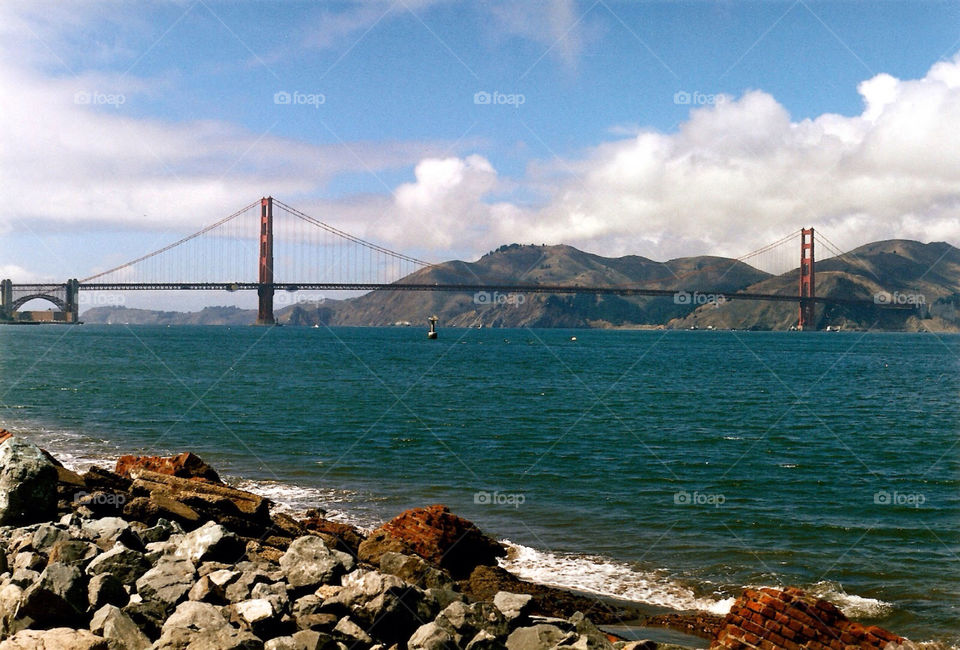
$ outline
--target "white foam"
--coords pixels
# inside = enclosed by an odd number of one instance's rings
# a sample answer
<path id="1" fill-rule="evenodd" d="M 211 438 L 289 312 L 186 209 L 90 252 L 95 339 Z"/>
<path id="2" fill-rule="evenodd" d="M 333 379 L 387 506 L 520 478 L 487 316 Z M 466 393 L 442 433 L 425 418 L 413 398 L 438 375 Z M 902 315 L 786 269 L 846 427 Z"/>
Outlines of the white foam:
<path id="1" fill-rule="evenodd" d="M 727 614 L 736 599 L 732 597 L 699 597 L 690 588 L 670 579 L 664 571 L 641 572 L 624 563 L 597 556 L 569 555 L 539 551 L 535 549 L 503 540 L 511 548 L 508 557 L 500 562 L 503 567 L 522 578 L 546 585 L 569 589 L 641 603 L 656 605 L 678 610 L 700 610 L 722 615 Z"/>
<path id="2" fill-rule="evenodd" d="M 319 507 L 326 511 L 325 518 L 350 524 L 369 532 L 382 522 L 368 518 L 348 507 L 343 509 L 330 507 L 342 504 L 349 506 L 356 503 L 359 495 L 354 491 L 330 488 L 305 487 L 273 480 L 247 480 L 233 481 L 225 479 L 234 487 L 248 491 L 270 499 L 276 505 L 275 510 L 294 515 L 301 515 L 310 509 Z"/>
<path id="3" fill-rule="evenodd" d="M 835 604 L 846 616 L 854 620 L 866 618 L 868 619 L 881 618 L 891 613 L 894 607 L 892 603 L 880 600 L 847 593 L 839 583 L 831 581 L 820 581 L 809 587 L 806 591 L 811 594 Z"/>

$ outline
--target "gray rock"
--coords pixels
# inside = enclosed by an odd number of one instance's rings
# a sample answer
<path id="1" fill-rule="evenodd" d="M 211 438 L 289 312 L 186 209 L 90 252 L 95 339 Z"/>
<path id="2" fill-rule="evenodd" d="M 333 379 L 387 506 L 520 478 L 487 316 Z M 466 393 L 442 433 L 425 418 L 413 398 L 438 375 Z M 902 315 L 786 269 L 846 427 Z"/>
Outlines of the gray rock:
<path id="1" fill-rule="evenodd" d="M 208 575 L 202 577 L 193 585 L 188 593 L 188 599 L 192 601 L 197 601 L 220 605 L 223 605 L 227 603 L 225 592 L 225 587 L 217 584 Z"/>
<path id="2" fill-rule="evenodd" d="M 452 635 L 442 626 L 436 622 L 431 622 L 419 627 L 410 638 L 407 645 L 408 650 L 457 650 L 458 646 Z"/>
<path id="3" fill-rule="evenodd" d="M 91 611 L 96 611 L 107 605 L 113 605 L 121 608 L 126 606 L 129 602 L 130 598 L 123 585 L 116 577 L 108 573 L 102 573 L 91 578 L 88 585 L 88 600 Z"/>
<path id="4" fill-rule="evenodd" d="M 226 597 L 229 602 L 234 603 L 250 599 L 253 587 L 257 584 L 274 582 L 267 573 L 259 569 L 242 571 L 239 576 L 232 580 L 226 587 Z"/>
<path id="5" fill-rule="evenodd" d="M 40 572 L 29 569 L 17 569 L 13 571 L 10 579 L 12 583 L 24 588 L 25 588 L 35 583 L 39 580 Z"/>
<path id="6" fill-rule="evenodd" d="M 224 609 L 224 613 L 230 617 L 231 622 L 237 624 L 243 629 L 248 629 L 260 638 L 267 638 L 281 633 L 281 616 L 269 600 L 260 598 L 244 601 L 231 605 Z"/>
<path id="7" fill-rule="evenodd" d="M 432 566 L 420 557 L 390 551 L 383 554 L 380 559 L 380 571 L 399 577 L 407 582 L 414 584 L 424 589 L 439 589 L 456 591 L 456 583 L 447 573 Z"/>
<path id="8" fill-rule="evenodd" d="M 162 626 L 172 609 L 168 604 L 147 600 L 140 600 L 138 595 L 134 595 L 129 604 L 122 609 L 149 638 L 154 639 L 160 636 Z"/>
<path id="9" fill-rule="evenodd" d="M 167 559 L 160 562 L 141 576 L 136 582 L 137 592 L 146 600 L 150 600 L 162 603 L 170 612 L 181 601 L 185 599 L 194 582 L 195 576 L 194 564 L 186 560 L 176 559 Z"/>
<path id="10" fill-rule="evenodd" d="M 82 523 L 81 530 L 82 534 L 88 539 L 92 540 L 102 549 L 107 550 L 113 547 L 123 531 L 129 529 L 130 525 L 125 520 L 118 517 L 102 517 L 104 518 L 86 520 Z"/>
<path id="11" fill-rule="evenodd" d="M 251 598 L 256 599 L 265 599 L 269 601 L 276 612 L 281 613 L 289 611 L 289 606 L 290 602 L 287 587 L 283 582 L 271 583 L 273 584 L 261 583 L 256 584 L 251 591 Z"/>
<path id="12" fill-rule="evenodd" d="M 300 650 L 300 647 L 292 636 L 284 636 L 280 637 L 277 637 L 268 641 L 264 645 L 264 650 Z"/>
<path id="13" fill-rule="evenodd" d="M 330 635 L 312 630 L 303 630 L 293 634 L 296 650 L 337 650 L 339 646 L 336 642 Z"/>
<path id="14" fill-rule="evenodd" d="M 407 639 L 425 621 L 429 621 L 436 617 L 435 602 L 428 598 L 423 590 L 395 576 L 372 571 L 365 573 L 355 572 L 343 578 L 344 586 L 336 595 L 324 600 L 324 609 L 329 610 L 344 606 L 360 624 L 366 627 L 366 631 L 376 639 L 388 644 L 399 643 Z"/>
<path id="15" fill-rule="evenodd" d="M 144 650 L 150 646 L 151 642 L 136 625 L 132 619 L 115 606 L 108 604 L 97 610 L 94 614 L 89 628 L 93 633 L 106 639 L 111 650 Z"/>
<path id="16" fill-rule="evenodd" d="M 337 608 L 333 611 L 327 611 L 331 608 L 324 608 L 324 599 L 315 594 L 308 594 L 294 602 L 291 608 L 293 617 L 298 628 L 302 630 L 315 629 L 332 629 L 342 615 L 346 614 L 348 611 L 345 607 Z"/>
<path id="17" fill-rule="evenodd" d="M 330 584 L 344 572 L 344 566 L 340 558 L 332 552 L 320 538 L 315 536 L 305 536 L 297 539 L 292 542 L 280 560 L 280 566 L 290 586 L 295 589 L 313 589 L 324 584 Z"/>
<path id="18" fill-rule="evenodd" d="M 14 571 L 21 569 L 35 571 L 42 571 L 48 562 L 41 554 L 34 552 L 24 551 L 16 554 L 12 567 Z"/>
<path id="19" fill-rule="evenodd" d="M 500 650 L 504 647 L 504 643 L 488 632 L 481 629 L 466 645 L 464 650 Z"/>
<path id="20" fill-rule="evenodd" d="M 436 603 L 436 609 L 441 610 L 456 602 L 468 602 L 466 597 L 462 592 L 445 589 L 430 588 L 426 590 L 426 595 Z"/>
<path id="21" fill-rule="evenodd" d="M 580 636 L 580 641 L 577 645 L 584 650 L 614 650 L 613 645 L 601 631 L 581 612 L 576 612 L 569 620 L 575 627 L 576 631 Z"/>
<path id="22" fill-rule="evenodd" d="M 91 576 L 109 572 L 122 582 L 126 584 L 134 583 L 152 567 L 143 553 L 128 548 L 118 543 L 116 546 L 93 559 L 86 568 L 86 573 Z"/>
<path id="23" fill-rule="evenodd" d="M 54 627 L 58 625 L 70 626 L 80 624 L 88 608 L 87 586 L 85 577 L 77 567 L 52 562 L 40 575 L 39 580 L 24 591 L 20 608 L 17 618 L 29 618 L 41 627 Z"/>
<path id="24" fill-rule="evenodd" d="M 575 636 L 555 626 L 546 624 L 540 624 L 535 626 L 518 628 L 511 633 L 506 642 L 507 650 L 550 650 L 559 644 L 569 636 Z"/>
<path id="25" fill-rule="evenodd" d="M 0 638 L 5 638 L 22 629 L 22 626 L 15 621 L 22 598 L 23 590 L 20 586 L 10 583 L 0 587 Z"/>
<path id="26" fill-rule="evenodd" d="M 229 623 L 215 606 L 209 604 L 186 601 L 178 605 L 173 613 L 164 623 L 162 628 L 163 632 L 176 628 L 186 629 L 198 631 L 203 630 L 217 630 L 229 626 Z"/>
<path id="27" fill-rule="evenodd" d="M 13 525 L 53 519 L 56 514 L 58 497 L 57 493 L 58 473 L 56 467 L 37 446 L 28 442 L 21 436 L 13 436 L 0 445 L 0 525 Z"/>
<path id="28" fill-rule="evenodd" d="M 32 546 L 34 550 L 42 553 L 49 554 L 50 549 L 58 542 L 69 540 L 70 537 L 67 531 L 48 523 L 45 523 L 40 525 L 34 533 L 32 539 Z"/>
<path id="29" fill-rule="evenodd" d="M 337 624 L 334 629 L 334 632 L 338 633 L 347 639 L 351 642 L 358 642 L 369 646 L 374 643 L 373 638 L 361 627 L 347 616 L 344 616 Z"/>
<path id="30" fill-rule="evenodd" d="M 0 644 L 0 649 L 5 650 L 110 650 L 106 640 L 93 634 L 87 630 L 78 630 L 61 627 L 47 630 L 22 630 Z"/>
<path id="31" fill-rule="evenodd" d="M 485 631 L 497 638 L 505 638 L 509 632 L 507 622 L 501 611 L 489 602 L 478 602 L 470 604 L 459 602 L 455 602 L 448 606 L 437 616 L 436 623 L 451 633 L 457 645 L 464 645 L 481 631 Z"/>
<path id="32" fill-rule="evenodd" d="M 90 562 L 101 552 L 100 548 L 90 542 L 80 540 L 69 539 L 56 542 L 49 552 L 49 562 L 58 562 L 79 567 L 82 571 L 86 569 Z"/>
<path id="33" fill-rule="evenodd" d="M 494 596 L 493 603 L 502 613 L 510 625 L 514 626 L 518 623 L 528 620 L 530 610 L 531 610 L 533 597 L 528 594 L 518 594 L 502 591 Z"/>
<path id="34" fill-rule="evenodd" d="M 174 553 L 178 558 L 185 559 L 197 564 L 205 560 L 221 560 L 229 562 L 235 562 L 245 554 L 245 543 L 234 534 L 215 522 L 210 521 L 199 528 L 185 535 Z"/>
<path id="35" fill-rule="evenodd" d="M 249 632 L 235 629 L 226 620 L 215 606 L 205 603 L 187 601 L 179 605 L 174 613 L 164 622 L 159 640 L 153 645 L 153 650 L 230 650 L 262 650 L 264 646 L 262 641 Z"/>
<path id="36" fill-rule="evenodd" d="M 140 536 L 145 544 L 156 542 L 166 542 L 174 534 L 181 534 L 184 532 L 182 527 L 177 523 L 160 518 L 155 526 L 146 529 L 140 532 Z"/>

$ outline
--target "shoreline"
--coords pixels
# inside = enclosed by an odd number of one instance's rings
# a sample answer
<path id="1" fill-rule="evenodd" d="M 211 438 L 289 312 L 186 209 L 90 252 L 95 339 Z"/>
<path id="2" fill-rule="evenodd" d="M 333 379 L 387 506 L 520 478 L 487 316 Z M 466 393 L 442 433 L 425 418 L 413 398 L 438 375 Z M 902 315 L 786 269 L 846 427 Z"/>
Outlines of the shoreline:
<path id="1" fill-rule="evenodd" d="M 483 607 L 509 596 L 523 599 L 527 611 L 523 621 L 589 637 L 599 624 L 630 630 L 662 628 L 677 638 L 692 634 L 721 648 L 752 625 L 737 617 L 754 606 L 750 599 L 782 598 L 786 606 L 803 609 L 813 604 L 830 612 L 831 625 L 850 626 L 873 639 L 902 639 L 879 628 L 856 628 L 831 604 L 811 598 L 799 590 L 745 592 L 725 617 L 703 612 L 654 613 L 657 606 L 558 588 L 523 580 L 498 565 L 508 549 L 441 505 L 408 510 L 370 532 L 328 518 L 322 510 L 309 511 L 301 520 L 275 509 L 267 498 L 226 485 L 214 469 L 192 454 L 184 453 L 171 458 L 121 456 L 113 471 L 94 466 L 81 475 L 64 467 L 47 453 L 46 458 L 56 466 L 59 521 L 54 518 L 41 525 L 67 527 L 99 518 L 120 518 L 136 536 L 169 521 L 188 538 L 202 528 L 215 527 L 234 538 L 235 554 L 242 541 L 243 553 L 234 563 L 250 562 L 282 567 L 284 560 L 304 539 L 318 538 L 344 564 L 343 581 L 387 574 L 401 577 L 420 589 L 439 589 L 439 604 L 458 607 Z M 0 451 L 9 446 L 36 449 L 19 434 L 0 444 Z M 626 648 L 626 640 L 610 638 L 606 642 Z M 329 589 L 345 590 L 349 585 L 335 581 Z M 161 633 L 164 623 L 155 622 L 153 633 Z M 699 642 L 686 647 L 704 646 Z"/>

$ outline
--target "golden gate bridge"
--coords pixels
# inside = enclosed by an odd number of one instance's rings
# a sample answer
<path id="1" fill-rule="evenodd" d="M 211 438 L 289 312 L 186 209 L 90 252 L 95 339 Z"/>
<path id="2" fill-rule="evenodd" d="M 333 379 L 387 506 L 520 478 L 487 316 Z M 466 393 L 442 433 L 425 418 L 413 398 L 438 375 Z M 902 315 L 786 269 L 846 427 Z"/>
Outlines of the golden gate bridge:
<path id="1" fill-rule="evenodd" d="M 318 291 L 424 291 L 618 295 L 623 296 L 676 297 L 679 291 L 695 291 L 701 294 L 723 295 L 725 300 L 755 300 L 798 303 L 798 329 L 815 328 L 816 304 L 830 304 L 902 310 L 906 306 L 816 295 L 814 228 L 803 228 L 738 258 L 733 263 L 753 261 L 772 254 L 780 254 L 800 236 L 799 283 L 796 293 L 763 293 L 744 291 L 721 291 L 714 288 L 685 286 L 683 278 L 713 268 L 704 266 L 685 274 L 672 276 L 678 285 L 671 288 L 632 286 L 593 286 L 512 282 L 447 283 L 410 281 L 410 276 L 434 264 L 392 250 L 340 230 L 271 197 L 264 197 L 192 234 L 149 253 L 83 279 L 72 278 L 63 283 L 15 283 L 10 279 L 0 280 L 0 322 L 17 322 L 19 309 L 31 300 L 45 300 L 57 307 L 56 322 L 78 322 L 81 291 L 256 291 L 258 295 L 258 324 L 274 325 L 274 297 L 277 292 Z M 843 252 L 820 233 L 817 240 L 823 243 L 831 255 L 844 256 Z M 251 275 L 253 256 L 257 257 L 256 278 Z M 726 259 L 712 267 L 730 266 L 732 260 Z"/>

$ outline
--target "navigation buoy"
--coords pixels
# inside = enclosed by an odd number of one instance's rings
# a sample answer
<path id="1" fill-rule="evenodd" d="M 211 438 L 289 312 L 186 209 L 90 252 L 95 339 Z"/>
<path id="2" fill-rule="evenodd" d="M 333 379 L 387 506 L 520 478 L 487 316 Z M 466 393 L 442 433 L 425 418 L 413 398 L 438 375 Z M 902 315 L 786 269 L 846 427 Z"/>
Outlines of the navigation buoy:
<path id="1" fill-rule="evenodd" d="M 436 324 L 439 320 L 437 316 L 434 315 L 428 318 L 430 329 L 427 334 L 428 339 L 438 339 L 438 334 L 436 330 Z"/>

